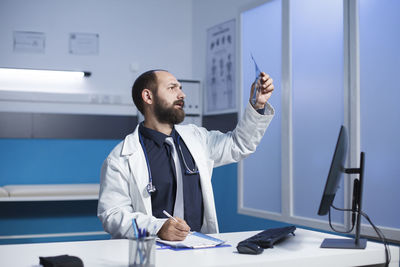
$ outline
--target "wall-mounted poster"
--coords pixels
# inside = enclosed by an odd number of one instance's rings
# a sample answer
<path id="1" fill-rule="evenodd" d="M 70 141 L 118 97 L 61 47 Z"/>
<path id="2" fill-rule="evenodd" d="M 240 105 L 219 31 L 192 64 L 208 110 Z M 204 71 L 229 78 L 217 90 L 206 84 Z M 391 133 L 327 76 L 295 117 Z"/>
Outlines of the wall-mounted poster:
<path id="1" fill-rule="evenodd" d="M 204 110 L 206 114 L 215 114 L 235 112 L 237 111 L 236 75 L 235 73 L 236 67 L 235 44 L 236 39 L 235 32 L 235 20 L 231 20 L 215 26 L 207 30 L 207 37 L 206 88 L 205 105 Z"/>

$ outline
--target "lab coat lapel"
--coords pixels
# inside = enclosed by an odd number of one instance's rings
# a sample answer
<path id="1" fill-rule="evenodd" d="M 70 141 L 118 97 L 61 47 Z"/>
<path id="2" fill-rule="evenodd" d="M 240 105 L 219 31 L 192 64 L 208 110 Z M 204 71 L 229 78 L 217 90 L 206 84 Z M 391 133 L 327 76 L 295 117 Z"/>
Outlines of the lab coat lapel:
<path id="1" fill-rule="evenodd" d="M 138 203 L 143 203 L 147 214 L 152 215 L 151 197 L 146 188 L 149 181 L 149 176 L 148 172 L 145 158 L 144 153 L 139 141 L 138 134 L 138 126 L 133 134 L 129 135 L 125 140 L 124 147 L 122 153 L 127 155 L 131 174 L 132 181 L 129 183 L 136 183 L 136 187 L 140 194 L 135 193 L 135 185 L 130 190 L 132 195 L 131 197 L 141 201 L 135 202 Z"/>
<path id="2" fill-rule="evenodd" d="M 202 152 L 204 150 L 200 143 L 198 142 L 190 129 L 186 129 L 182 127 L 176 126 L 176 129 L 184 141 L 194 160 L 198 168 L 200 173 L 200 177 L 209 177 L 210 175 L 209 170 L 208 172 L 207 162 L 208 160 Z"/>
<path id="3" fill-rule="evenodd" d="M 203 233 L 203 228 L 206 233 L 218 233 L 218 225 L 216 215 L 215 205 L 214 198 L 211 181 L 212 161 L 205 156 L 204 152 L 204 148 L 193 133 L 193 131 L 190 127 L 185 128 L 177 126 L 176 125 L 176 129 L 184 141 L 194 160 L 199 170 L 200 176 L 200 180 L 203 198 L 204 210 L 204 217 L 202 231 Z"/>

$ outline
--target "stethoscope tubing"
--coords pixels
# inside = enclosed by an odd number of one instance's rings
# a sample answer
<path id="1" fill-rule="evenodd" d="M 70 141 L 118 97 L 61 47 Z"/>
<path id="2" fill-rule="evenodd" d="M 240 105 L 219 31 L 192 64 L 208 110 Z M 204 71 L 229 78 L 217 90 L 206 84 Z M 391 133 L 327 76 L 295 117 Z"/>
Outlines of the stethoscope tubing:
<path id="1" fill-rule="evenodd" d="M 149 182 L 146 189 L 147 189 L 148 193 L 151 194 L 156 191 L 156 189 L 152 182 L 152 175 L 150 166 L 148 156 L 143 140 L 141 133 L 139 132 L 138 134 L 140 142 L 142 146 L 144 153 L 147 167 L 148 171 L 149 178 Z M 198 174 L 199 172 L 196 165 L 195 166 L 194 170 L 192 170 L 188 167 L 183 154 L 180 144 L 180 136 L 178 135 L 177 141 L 179 150 L 185 166 L 185 173 L 189 175 Z"/>

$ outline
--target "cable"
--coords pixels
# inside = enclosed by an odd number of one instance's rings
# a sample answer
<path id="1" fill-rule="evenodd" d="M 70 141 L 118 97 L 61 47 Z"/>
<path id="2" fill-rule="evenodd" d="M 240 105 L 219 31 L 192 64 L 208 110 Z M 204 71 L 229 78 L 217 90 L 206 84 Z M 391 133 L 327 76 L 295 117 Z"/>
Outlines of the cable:
<path id="1" fill-rule="evenodd" d="M 359 213 L 361 215 L 366 219 L 373 228 L 384 245 L 385 251 L 385 259 L 386 257 L 385 267 L 388 267 L 391 260 L 391 256 L 387 241 L 384 235 L 380 229 L 376 226 L 374 225 L 372 221 L 367 214 L 361 211 L 349 209 L 344 209 L 338 208 L 333 205 L 330 206 L 335 209 L 335 210 L 353 212 Z M 354 221 L 352 224 L 351 230 L 349 231 L 344 232 L 338 231 L 332 226 L 331 221 L 331 209 L 329 209 L 329 224 L 332 230 L 339 233 L 350 233 L 354 228 Z"/>
<path id="2" fill-rule="evenodd" d="M 390 251 L 388 247 L 387 241 L 384 235 L 378 227 L 374 225 L 368 215 L 361 211 L 360 212 L 360 213 L 371 225 L 374 229 L 377 234 L 384 244 L 385 250 L 386 262 L 385 266 L 388 266 L 391 260 L 391 256 Z"/>
<path id="3" fill-rule="evenodd" d="M 353 231 L 355 224 L 356 223 L 352 222 L 352 226 L 350 230 L 346 231 L 340 231 L 334 228 L 332 224 L 331 223 L 331 209 L 329 209 L 329 214 L 328 212 L 329 220 L 329 224 L 332 230 L 334 230 L 336 232 L 345 234 L 350 233 Z M 337 208 L 332 205 L 330 206 L 337 210 L 344 211 L 345 211 L 345 210 Z"/>

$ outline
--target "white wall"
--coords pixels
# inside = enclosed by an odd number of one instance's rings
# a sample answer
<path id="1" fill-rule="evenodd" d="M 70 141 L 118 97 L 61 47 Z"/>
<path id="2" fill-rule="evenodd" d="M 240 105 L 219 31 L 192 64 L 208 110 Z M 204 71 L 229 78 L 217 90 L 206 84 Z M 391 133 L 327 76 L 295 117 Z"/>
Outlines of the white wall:
<path id="1" fill-rule="evenodd" d="M 26 90 L 60 92 L 97 92 L 129 94 L 130 88 L 137 75 L 148 69 L 155 68 L 168 69 L 178 77 L 182 79 L 192 79 L 192 2 L 185 0 L 153 0 L 143 1 L 121 0 L 61 0 L 57 1 L 47 0 L 0 0 L 0 67 L 59 69 L 74 69 L 91 71 L 93 75 L 81 83 L 65 85 L 61 84 L 42 85 L 36 89 L 21 82 L 17 83 L 12 86 L 0 83 L 0 90 Z M 13 53 L 13 31 L 26 31 L 43 32 L 46 36 L 46 48 L 44 54 Z M 71 32 L 90 33 L 98 33 L 100 37 L 100 50 L 99 55 L 72 55 L 68 53 L 68 37 Z M 133 73 L 130 68 L 132 62 L 138 71 Z"/>
<path id="2" fill-rule="evenodd" d="M 167 69 L 179 78 L 205 80 L 206 66 L 206 37 L 207 29 L 218 24 L 235 18 L 238 26 L 240 12 L 263 2 L 265 0 L 221 0 L 217 1 L 207 0 L 153 0 L 143 1 L 121 0 L 61 0 L 57 1 L 45 0 L 0 0 L 0 67 L 59 69 L 79 69 L 93 72 L 92 76 L 79 83 L 71 84 L 61 83 L 35 86 L 31 83 L 20 81 L 12 85 L 0 81 L 0 90 L 38 91 L 43 92 L 116 94 L 122 95 L 124 104 L 130 101 L 130 88 L 136 76 L 148 69 L 157 68 Z M 32 31 L 46 33 L 46 49 L 44 54 L 13 53 L 13 31 Z M 100 35 L 100 51 L 98 56 L 89 55 L 85 56 L 68 54 L 68 37 L 70 32 L 96 33 Z M 100 97 L 90 95 L 81 97 L 77 97 L 96 101 Z M 239 51 L 239 35 L 237 35 L 237 51 Z M 132 72 L 131 67 L 132 62 L 137 72 Z M 67 107 L 60 112 L 69 112 Z"/>
<path id="3" fill-rule="evenodd" d="M 116 1 L 108 0 L 61 0 L 57 1 L 45 0 L 0 0 L 0 67 L 6 67 L 60 69 L 81 69 L 91 71 L 90 81 L 76 88 L 60 88 L 61 91 L 78 91 L 117 92 L 126 91 L 138 74 L 150 68 L 164 68 L 169 70 L 178 77 L 182 79 L 205 79 L 206 61 L 206 37 L 207 29 L 220 23 L 235 18 L 238 22 L 240 11 L 265 2 L 261 0 L 221 0 L 217 1 L 209 0 L 153 0 L 143 1 L 121 0 Z M 46 54 L 23 54 L 13 53 L 13 31 L 34 31 L 46 33 Z M 100 33 L 100 54 L 96 56 L 80 56 L 68 54 L 68 36 L 70 32 Z M 130 70 L 131 62 L 138 68 L 136 74 Z M 2 87 L 0 82 L 0 89 L 7 89 Z"/>

